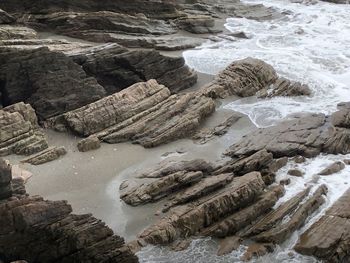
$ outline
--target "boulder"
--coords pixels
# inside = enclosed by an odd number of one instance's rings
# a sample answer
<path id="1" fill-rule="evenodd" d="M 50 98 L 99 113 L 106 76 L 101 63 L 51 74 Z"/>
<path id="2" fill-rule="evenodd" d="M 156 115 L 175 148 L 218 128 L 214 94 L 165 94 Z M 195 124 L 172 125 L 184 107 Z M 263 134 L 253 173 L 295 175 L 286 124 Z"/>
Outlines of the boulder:
<path id="1" fill-rule="evenodd" d="M 87 138 L 83 139 L 78 142 L 77 146 L 79 151 L 81 152 L 85 152 L 97 149 L 101 147 L 101 144 L 99 138 L 95 136 L 90 136 Z"/>
<path id="2" fill-rule="evenodd" d="M 12 188 L 11 183 L 12 177 L 11 170 L 11 166 L 6 162 L 2 159 L 0 157 L 0 199 L 4 199 L 8 198 L 12 196 Z"/>
<path id="3" fill-rule="evenodd" d="M 343 162 L 339 161 L 336 162 L 330 165 L 318 173 L 318 175 L 330 175 L 338 172 L 344 169 L 345 168 L 345 164 Z"/>
<path id="4" fill-rule="evenodd" d="M 304 172 L 298 169 L 291 169 L 289 170 L 288 171 L 288 175 L 294 176 L 297 177 L 303 177 L 304 173 Z"/>
<path id="5" fill-rule="evenodd" d="M 249 245 L 246 251 L 241 258 L 242 261 L 246 262 L 250 261 L 254 258 L 261 257 L 269 253 L 271 253 L 274 251 L 275 247 L 275 245 L 271 243 L 253 243 Z"/>
<path id="6" fill-rule="evenodd" d="M 233 251 L 238 249 L 243 240 L 240 237 L 236 236 L 229 236 L 231 237 L 226 237 L 226 238 L 221 240 L 219 244 L 219 249 L 218 247 L 217 255 L 220 256 L 224 255 L 229 254 Z"/>

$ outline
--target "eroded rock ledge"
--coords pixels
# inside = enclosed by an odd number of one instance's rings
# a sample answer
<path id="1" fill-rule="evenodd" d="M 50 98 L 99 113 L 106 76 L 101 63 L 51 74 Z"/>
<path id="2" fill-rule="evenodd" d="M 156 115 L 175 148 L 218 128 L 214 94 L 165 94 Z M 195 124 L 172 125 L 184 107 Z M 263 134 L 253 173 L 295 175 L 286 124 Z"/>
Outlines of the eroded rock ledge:
<path id="1" fill-rule="evenodd" d="M 29 262 L 116 262 L 132 263 L 138 261 L 136 257 L 124 243 L 124 239 L 112 233 L 114 232 L 102 222 L 89 214 L 83 215 L 78 215 L 72 214 L 72 207 L 65 201 L 49 201 L 45 200 L 39 196 L 30 196 L 19 190 L 24 189 L 23 182 L 17 180 L 16 182 L 12 181 L 11 170 L 11 166 L 1 159 L 0 161 L 0 260 L 6 262 L 11 262 L 17 260 L 25 260 Z"/>

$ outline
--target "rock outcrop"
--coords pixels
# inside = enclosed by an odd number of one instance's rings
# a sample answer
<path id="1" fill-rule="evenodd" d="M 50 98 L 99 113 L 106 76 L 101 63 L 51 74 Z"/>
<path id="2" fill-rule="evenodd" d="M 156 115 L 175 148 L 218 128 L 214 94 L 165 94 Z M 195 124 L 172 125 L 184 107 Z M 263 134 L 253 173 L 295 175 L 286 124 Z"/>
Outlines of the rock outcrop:
<path id="1" fill-rule="evenodd" d="M 347 190 L 341 198 L 333 204 L 331 208 L 327 210 L 325 214 L 305 232 L 300 237 L 298 242 L 295 246 L 294 249 L 301 254 L 314 256 L 326 262 L 348 262 L 350 259 L 350 245 L 349 241 L 350 231 L 349 211 L 350 211 L 349 205 L 350 201 L 350 190 Z"/>
<path id="2" fill-rule="evenodd" d="M 16 21 L 16 19 L 12 16 L 8 14 L 8 13 L 1 9 L 0 10 L 0 24 L 10 24 Z"/>
<path id="3" fill-rule="evenodd" d="M 4 156 L 12 154 L 25 155 L 30 155 L 41 151 L 47 148 L 48 144 L 44 135 L 38 128 L 37 118 L 34 111 L 30 105 L 22 103 L 19 103 L 0 109 L 0 156 Z"/>
<path id="4" fill-rule="evenodd" d="M 327 167 L 318 173 L 320 175 L 330 175 L 338 172 L 344 169 L 345 168 L 345 164 L 343 162 L 339 161 L 337 162 L 336 162 Z"/>
<path id="5" fill-rule="evenodd" d="M 83 67 L 85 71 L 89 76 L 93 76 L 104 87 L 108 94 L 112 94 L 138 82 L 142 82 L 152 79 L 156 79 L 159 83 L 164 85 L 170 89 L 172 93 L 191 87 L 197 80 L 197 75 L 185 65 L 185 60 L 181 57 L 169 57 L 161 55 L 159 52 L 152 50 L 136 50 L 130 51 L 123 47 L 116 44 L 107 44 L 79 52 L 70 54 L 74 61 Z"/>
<path id="6" fill-rule="evenodd" d="M 138 262 L 136 257 L 124 243 L 123 238 L 113 234 L 112 230 L 99 220 L 88 214 L 84 215 L 76 215 L 72 214 L 72 207 L 65 201 L 48 201 L 38 196 L 29 196 L 23 192 L 19 192 L 19 188 L 13 180 L 11 183 L 11 167 L 0 158 L 0 260 L 6 262 L 11 262 L 17 260 L 25 260 L 29 262 L 123 262 L 127 263 Z"/>
<path id="7" fill-rule="evenodd" d="M 202 88 L 202 94 L 215 98 L 224 98 L 233 95 L 243 97 L 247 97 L 256 95 L 260 97 L 287 96 L 293 96 L 310 95 L 311 91 L 307 86 L 297 82 L 293 82 L 284 78 L 279 78 L 273 67 L 261 60 L 252 58 L 246 58 L 246 59 L 235 61 L 218 74 L 213 81 L 206 86 Z"/>
<path id="8" fill-rule="evenodd" d="M 101 140 L 110 143 L 117 143 L 129 140 L 147 147 L 153 147 L 170 141 L 175 139 L 182 138 L 195 131 L 199 126 L 202 120 L 209 115 L 215 110 L 215 105 L 212 99 L 202 96 L 197 96 L 193 93 L 189 93 L 181 95 L 171 95 L 169 89 L 153 80 L 135 84 L 124 90 L 78 109 L 64 114 L 58 118 L 51 121 L 51 126 L 59 127 L 64 126 L 76 133 L 83 136 L 88 136 L 93 134 Z"/>
<path id="9" fill-rule="evenodd" d="M 57 159 L 66 154 L 66 151 L 64 147 L 51 147 L 47 149 L 38 153 L 23 160 L 21 162 L 25 163 L 29 163 L 34 165 L 38 165 L 46 163 Z"/>

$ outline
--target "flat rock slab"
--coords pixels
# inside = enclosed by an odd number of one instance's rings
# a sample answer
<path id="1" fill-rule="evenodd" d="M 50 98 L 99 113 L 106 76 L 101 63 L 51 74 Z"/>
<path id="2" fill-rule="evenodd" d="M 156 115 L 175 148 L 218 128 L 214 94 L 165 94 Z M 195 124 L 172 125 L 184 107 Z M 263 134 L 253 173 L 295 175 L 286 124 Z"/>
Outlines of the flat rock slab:
<path id="1" fill-rule="evenodd" d="M 38 165 L 42 164 L 55 160 L 59 158 L 67 153 L 65 148 L 63 146 L 61 147 L 51 147 L 45 150 L 27 158 L 22 160 L 21 162 L 24 163 L 29 163 L 33 165 Z"/>

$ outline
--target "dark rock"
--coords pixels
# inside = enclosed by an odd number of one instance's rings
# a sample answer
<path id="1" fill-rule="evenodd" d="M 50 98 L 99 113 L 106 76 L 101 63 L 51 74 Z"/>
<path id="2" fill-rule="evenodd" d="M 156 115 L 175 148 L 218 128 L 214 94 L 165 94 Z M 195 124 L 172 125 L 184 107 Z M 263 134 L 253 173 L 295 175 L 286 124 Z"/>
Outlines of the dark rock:
<path id="1" fill-rule="evenodd" d="M 339 161 L 336 162 L 330 165 L 324 169 L 320 172 L 319 171 L 318 175 L 330 175 L 338 172 L 344 169 L 345 168 L 345 164 L 343 162 Z"/>
<path id="2" fill-rule="evenodd" d="M 23 163 L 29 163 L 33 165 L 38 165 L 42 164 L 55 160 L 59 158 L 67 153 L 65 148 L 63 146 L 61 147 L 51 147 L 34 155 L 27 158 L 21 161 Z"/>
<path id="3" fill-rule="evenodd" d="M 346 165 L 350 165 L 350 159 L 344 159 L 343 161 Z"/>
<path id="4" fill-rule="evenodd" d="M 247 250 L 241 258 L 242 261 L 246 262 L 251 260 L 254 258 L 263 256 L 274 251 L 275 247 L 275 245 L 271 243 L 253 243 L 248 246 Z"/>
<path id="5" fill-rule="evenodd" d="M 12 16 L 5 12 L 4 10 L 0 9 L 0 24 L 10 24 L 16 21 L 16 19 Z"/>
<path id="6" fill-rule="evenodd" d="M 194 15 L 190 16 L 187 16 L 183 18 L 179 18 L 176 22 L 176 23 L 179 28 L 192 33 L 197 34 L 215 33 L 222 32 L 222 30 L 220 29 L 216 29 L 215 26 L 215 20 L 211 17 L 210 16 L 198 15 L 192 16 Z"/>
<path id="7" fill-rule="evenodd" d="M 94 79 L 87 76 L 80 66 L 76 64 L 69 58 L 63 54 L 58 52 L 51 52 L 46 47 L 33 50 L 17 50 L 5 49 L 0 52 L 1 72 L 0 77 L 2 96 L 2 103 L 6 106 L 17 102 L 24 101 L 31 104 L 40 119 L 45 119 L 79 107 L 101 98 L 106 94 L 104 90 Z"/>
<path id="8" fill-rule="evenodd" d="M 106 90 L 109 95 L 126 88 L 135 83 L 146 81 L 152 79 L 156 79 L 158 83 L 162 84 L 169 88 L 172 93 L 191 87 L 197 80 L 197 76 L 195 72 L 189 69 L 182 57 L 169 57 L 162 55 L 158 52 L 153 50 L 135 50 L 131 51 L 116 44 L 109 44 L 96 47 L 89 50 L 85 50 L 71 55 L 75 62 L 81 65 L 87 74 L 94 77 Z"/>
<path id="9" fill-rule="evenodd" d="M 94 150 L 100 148 L 101 146 L 100 140 L 95 136 L 90 136 L 87 138 L 83 139 L 79 141 L 77 145 L 78 149 L 80 152 L 84 152 Z"/>
<path id="10" fill-rule="evenodd" d="M 299 177 L 303 177 L 304 174 L 305 173 L 300 170 L 296 169 L 291 169 L 289 170 L 288 171 L 288 175 Z"/>
<path id="11" fill-rule="evenodd" d="M 280 181 L 279 183 L 282 185 L 288 185 L 292 182 L 291 181 L 290 178 L 281 180 Z"/>
<path id="12" fill-rule="evenodd" d="M 292 160 L 296 163 L 301 164 L 299 163 L 304 163 L 306 160 L 306 158 L 302 156 L 295 156 Z"/>
<path id="13" fill-rule="evenodd" d="M 7 162 L 0 158 L 0 199 L 4 199 L 8 198 L 12 196 L 12 192 L 11 179 L 12 181 L 11 167 Z"/>

